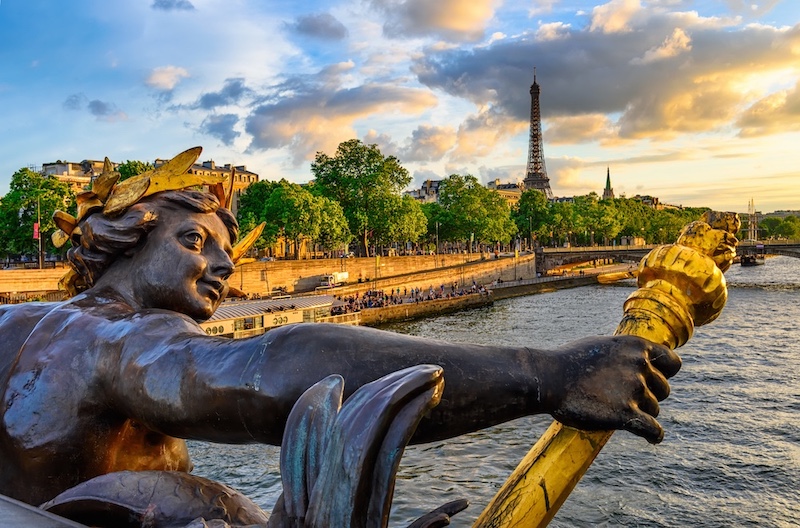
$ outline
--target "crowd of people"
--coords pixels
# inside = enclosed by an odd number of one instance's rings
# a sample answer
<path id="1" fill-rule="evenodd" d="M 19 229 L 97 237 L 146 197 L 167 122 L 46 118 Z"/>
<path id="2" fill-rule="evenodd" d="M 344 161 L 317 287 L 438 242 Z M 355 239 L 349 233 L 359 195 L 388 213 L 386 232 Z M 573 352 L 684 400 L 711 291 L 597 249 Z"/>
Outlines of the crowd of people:
<path id="1" fill-rule="evenodd" d="M 461 287 L 455 281 L 448 285 L 442 284 L 438 287 L 431 285 L 426 289 L 416 287 L 412 288 L 404 287 L 393 288 L 388 291 L 380 290 L 369 290 L 360 295 L 342 296 L 336 296 L 341 303 L 336 303 L 331 310 L 331 314 L 336 315 L 361 311 L 362 309 L 375 308 L 411 303 L 416 303 L 441 299 L 447 299 L 475 293 L 487 293 L 485 287 L 473 281 L 471 286 L 467 288 Z"/>

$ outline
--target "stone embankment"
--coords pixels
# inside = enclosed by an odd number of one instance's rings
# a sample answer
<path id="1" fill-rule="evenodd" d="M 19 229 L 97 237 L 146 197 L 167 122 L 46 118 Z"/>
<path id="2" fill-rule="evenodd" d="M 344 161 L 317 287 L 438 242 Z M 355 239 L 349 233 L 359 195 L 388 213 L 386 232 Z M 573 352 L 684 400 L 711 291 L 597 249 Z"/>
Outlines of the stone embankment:
<path id="1" fill-rule="evenodd" d="M 471 285 L 473 281 L 480 283 L 515 276 L 535 277 L 534 254 L 517 257 L 487 258 L 486 254 L 473 253 L 417 256 L 266 261 L 253 262 L 238 266 L 229 281 L 231 285 L 252 296 L 266 296 L 279 290 L 291 295 L 313 293 L 320 284 L 321 277 L 335 272 L 348 271 L 349 278 L 346 285 L 324 292 L 337 295 L 354 295 L 370 290 L 387 290 L 393 287 L 399 287 L 427 289 L 457 282 L 461 285 Z M 16 302 L 36 298 L 49 298 L 48 292 L 57 292 L 59 279 L 65 274 L 68 268 L 42 269 L 0 269 L 0 302 Z"/>
<path id="2" fill-rule="evenodd" d="M 507 298 L 551 292 L 558 290 L 603 283 L 608 283 L 633 277 L 636 267 L 629 264 L 615 264 L 577 270 L 563 270 L 560 274 L 546 277 L 526 279 L 520 277 L 508 279 L 499 278 L 487 283 L 477 282 L 485 285 L 488 289 L 486 293 L 470 293 L 465 295 L 415 302 L 404 299 L 403 303 L 376 308 L 361 309 L 360 314 L 360 324 L 368 326 L 378 326 L 382 324 L 409 320 L 491 305 L 494 301 Z M 387 291 L 400 289 L 400 284 L 391 284 Z"/>
<path id="3" fill-rule="evenodd" d="M 360 324 L 366 326 L 377 326 L 388 323 L 415 319 L 481 307 L 491 305 L 494 299 L 490 291 L 486 293 L 473 293 L 455 297 L 438 299 L 416 302 L 406 302 L 378 308 L 368 308 L 360 310 Z"/>

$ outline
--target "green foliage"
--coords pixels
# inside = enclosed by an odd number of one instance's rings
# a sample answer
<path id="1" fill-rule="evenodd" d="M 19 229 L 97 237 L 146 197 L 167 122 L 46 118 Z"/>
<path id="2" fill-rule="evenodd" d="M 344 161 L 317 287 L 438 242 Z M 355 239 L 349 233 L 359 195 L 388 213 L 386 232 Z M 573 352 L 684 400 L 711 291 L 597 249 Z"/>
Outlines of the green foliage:
<path id="1" fill-rule="evenodd" d="M 23 167 L 12 175 L 9 192 L 2 199 L 0 207 L 0 253 L 5 257 L 17 258 L 24 255 L 36 260 L 38 251 L 38 241 L 33 238 L 33 225 L 37 220 L 37 211 L 41 219 L 40 232 L 45 253 L 63 253 L 67 248 L 55 249 L 50 239 L 51 234 L 57 229 L 52 219 L 55 210 L 61 210 L 76 215 L 75 196 L 68 185 L 54 178 L 49 178 Z"/>
<path id="2" fill-rule="evenodd" d="M 800 239 L 800 217 L 791 215 L 784 218 L 774 217 L 765 218 L 759 224 L 759 239 L 784 239 L 796 240 Z"/>
<path id="3" fill-rule="evenodd" d="M 532 236 L 538 243 L 546 246 L 561 245 L 567 242 L 577 245 L 609 245 L 620 236 L 642 237 L 647 243 L 663 243 L 674 242 L 683 226 L 700 218 L 707 208 L 668 209 L 656 210 L 637 200 L 623 198 L 601 201 L 595 192 L 584 196 L 576 196 L 572 202 L 549 202 L 541 191 L 529 190 L 523 192 L 515 210 L 512 214 L 520 233 L 528 239 Z"/>
<path id="4" fill-rule="evenodd" d="M 322 218 L 318 241 L 325 250 L 331 251 L 345 247 L 353 238 L 349 230 L 348 223 L 341 206 L 338 202 L 325 197 L 315 197 L 320 203 Z"/>
<path id="5" fill-rule="evenodd" d="M 435 221 L 439 222 L 439 239 L 450 241 L 468 241 L 473 240 L 480 243 L 491 244 L 498 242 L 505 243 L 510 241 L 517 231 L 517 227 L 511 219 L 510 209 L 506 200 L 497 193 L 480 185 L 474 176 L 453 174 L 441 182 L 439 188 L 439 203 L 441 208 Z"/>
<path id="6" fill-rule="evenodd" d="M 416 241 L 424 232 L 421 211 L 418 204 L 400 199 L 400 192 L 412 181 L 408 172 L 394 156 L 384 156 L 376 145 L 367 145 L 356 139 L 341 143 L 332 157 L 319 151 L 311 167 L 315 179 L 313 187 L 314 193 L 338 202 L 341 206 L 348 223 L 350 232 L 360 237 L 365 254 L 369 255 L 370 242 L 378 244 L 396 241 L 401 236 L 407 240 Z"/>
<path id="7" fill-rule="evenodd" d="M 128 160 L 118 165 L 117 170 L 120 174 L 120 182 L 134 176 L 138 175 L 153 169 L 153 165 L 148 162 L 144 162 L 136 160 Z"/>
<path id="8" fill-rule="evenodd" d="M 261 221 L 267 221 L 267 225 L 254 246 L 260 250 L 276 243 L 279 232 L 278 228 L 265 218 L 265 214 L 264 207 L 274 189 L 279 182 L 263 181 L 264 180 L 249 185 L 239 198 L 239 204 L 237 212 L 237 219 L 239 223 L 241 233 L 248 233 L 258 225 Z"/>
<path id="9" fill-rule="evenodd" d="M 240 197 L 238 215 L 241 231 L 247 232 L 263 221 L 266 225 L 255 247 L 263 248 L 275 243 L 280 236 L 295 242 L 296 252 L 301 240 L 307 238 L 314 241 L 318 241 L 327 249 L 332 250 L 347 243 L 351 238 L 343 212 L 338 203 L 321 196 L 315 196 L 307 189 L 282 179 L 278 182 L 261 181 L 250 185 Z"/>

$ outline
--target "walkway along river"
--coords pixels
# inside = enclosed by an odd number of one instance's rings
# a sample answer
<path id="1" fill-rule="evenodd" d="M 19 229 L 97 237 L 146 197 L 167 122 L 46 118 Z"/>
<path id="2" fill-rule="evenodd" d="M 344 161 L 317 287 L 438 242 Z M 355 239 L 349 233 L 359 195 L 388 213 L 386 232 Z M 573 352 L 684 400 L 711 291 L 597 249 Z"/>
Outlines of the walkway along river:
<path id="1" fill-rule="evenodd" d="M 727 274 L 730 291 L 728 304 L 718 320 L 697 330 L 693 339 L 680 350 L 685 364 L 672 383 L 672 394 L 662 405 L 660 420 L 667 430 L 664 442 L 655 447 L 627 433 L 616 434 L 550 525 L 560 527 L 617 526 L 658 527 L 795 527 L 800 516 L 800 273 L 800 259 L 776 256 L 757 268 L 732 267 Z M 551 420 L 546 416 L 519 420 L 450 441 L 409 448 L 403 458 L 396 491 L 392 525 L 406 525 L 419 514 L 453 498 L 466 497 L 473 505 L 453 519 L 453 526 L 468 527 Z M 463 342 L 553 346 L 580 337 L 612 333 L 622 313 L 622 302 L 635 288 L 632 280 L 610 285 L 585 287 L 496 301 L 493 306 L 384 327 L 394 331 Z M 248 494 L 265 507 L 271 507 L 280 491 L 276 448 L 258 445 L 226 446 L 193 442 L 190 447 L 198 474 L 220 480 Z"/>

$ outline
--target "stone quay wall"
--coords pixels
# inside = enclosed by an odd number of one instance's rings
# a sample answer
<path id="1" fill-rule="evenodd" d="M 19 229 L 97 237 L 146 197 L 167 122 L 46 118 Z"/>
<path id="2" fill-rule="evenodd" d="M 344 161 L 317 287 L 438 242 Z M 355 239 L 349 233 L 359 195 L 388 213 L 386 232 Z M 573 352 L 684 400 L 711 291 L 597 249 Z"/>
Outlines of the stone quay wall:
<path id="1" fill-rule="evenodd" d="M 514 276 L 535 277 L 534 254 L 517 257 L 481 258 L 480 254 L 450 254 L 434 256 L 412 256 L 368 258 L 322 259 L 291 261 L 259 261 L 239 266 L 228 282 L 233 286 L 249 294 L 267 295 L 283 287 L 288 294 L 309 293 L 315 292 L 323 275 L 345 271 L 349 274 L 348 282 L 341 286 L 324 290 L 329 294 L 345 296 L 359 294 L 369 290 L 388 290 L 394 288 L 437 288 L 444 284 L 447 288 L 455 281 L 460 286 L 469 287 L 474 279 L 479 285 L 496 279 L 511 280 Z"/>
<path id="2" fill-rule="evenodd" d="M 67 272 L 69 268 L 34 269 L 0 269 L 0 302 L 18 302 L 31 295 L 38 295 L 43 298 L 47 297 L 46 293 L 58 290 L 58 282 Z"/>
<path id="3" fill-rule="evenodd" d="M 323 275 L 344 271 L 350 274 L 346 285 L 325 291 L 337 295 L 354 295 L 371 289 L 386 290 L 397 287 L 428 289 L 457 282 L 459 286 L 469 287 L 474 279 L 479 284 L 490 282 L 499 278 L 511 280 L 517 277 L 535 277 L 534 255 L 522 255 L 516 259 L 512 257 L 490 258 L 485 254 L 450 254 L 431 256 L 415 256 L 364 258 L 258 261 L 238 266 L 228 283 L 251 295 L 257 294 L 264 296 L 283 287 L 288 294 L 309 293 L 316 290 Z M 66 273 L 68 268 L 42 269 L 0 269 L 0 301 L 15 302 L 38 296 L 46 297 L 46 292 L 55 292 L 58 288 L 58 281 Z"/>

